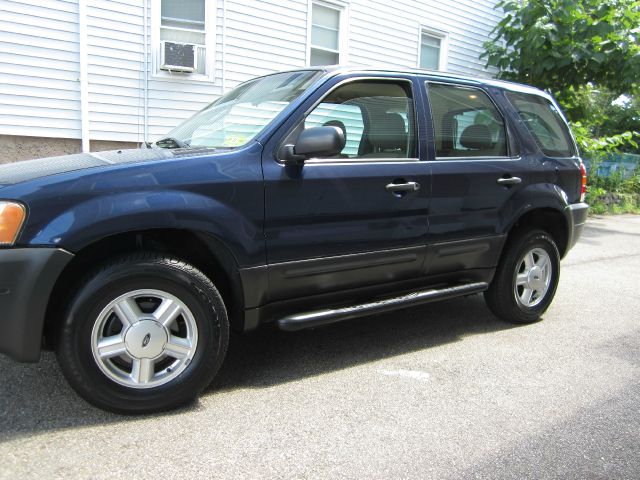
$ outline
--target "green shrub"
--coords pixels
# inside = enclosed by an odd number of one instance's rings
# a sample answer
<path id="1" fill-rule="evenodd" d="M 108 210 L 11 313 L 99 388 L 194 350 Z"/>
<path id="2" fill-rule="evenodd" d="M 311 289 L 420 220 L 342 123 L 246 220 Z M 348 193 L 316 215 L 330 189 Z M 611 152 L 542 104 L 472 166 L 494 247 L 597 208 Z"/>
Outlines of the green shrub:
<path id="1" fill-rule="evenodd" d="M 598 161 L 592 161 L 588 178 L 588 182 L 586 200 L 590 207 L 590 214 L 625 213 L 633 213 L 640 214 L 640 165 L 629 178 L 625 178 L 623 171 L 616 171 L 607 176 L 597 174 L 598 166 Z"/>
<path id="2" fill-rule="evenodd" d="M 638 167 L 632 176 L 622 181 L 619 187 L 618 191 L 622 193 L 635 194 L 640 194 L 640 167 Z"/>

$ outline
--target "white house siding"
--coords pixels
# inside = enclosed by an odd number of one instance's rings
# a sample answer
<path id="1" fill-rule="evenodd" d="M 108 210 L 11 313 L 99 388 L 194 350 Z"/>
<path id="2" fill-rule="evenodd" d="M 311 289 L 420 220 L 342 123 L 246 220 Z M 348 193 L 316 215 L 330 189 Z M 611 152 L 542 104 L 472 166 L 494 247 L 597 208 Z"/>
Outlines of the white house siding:
<path id="1" fill-rule="evenodd" d="M 308 5 L 306 0 L 266 0 L 258 2 L 254 0 L 226 0 L 226 59 L 227 86 L 233 86 L 254 76 L 277 71 L 303 67 L 306 63 L 307 22 L 307 11 Z"/>
<path id="2" fill-rule="evenodd" d="M 89 104 L 89 123 L 90 139 L 103 140 L 141 141 L 144 127 L 143 106 L 144 48 L 143 15 L 144 7 L 143 0 L 92 0 L 87 3 L 87 61 Z"/>
<path id="3" fill-rule="evenodd" d="M 197 78 L 186 74 L 157 72 L 159 10 L 161 0 L 87 0 L 86 14 L 88 115 L 91 140 L 142 142 L 146 130 L 150 139 L 155 139 L 232 87 L 252 77 L 281 70 L 300 68 L 307 64 L 310 0 L 211 0 L 216 27 L 208 33 L 214 35 L 211 76 Z M 0 134 L 68 138 L 81 138 L 79 26 L 78 0 L 0 0 Z M 483 43 L 500 17 L 493 0 L 334 0 L 346 10 L 345 44 L 347 64 L 367 66 L 417 67 L 421 27 L 448 34 L 447 71 L 484 76 L 490 75 L 479 59 Z M 145 38 L 148 43 L 147 124 L 145 129 Z M 144 30 L 145 1 L 148 13 L 146 37 Z"/>
<path id="4" fill-rule="evenodd" d="M 68 138 L 80 138 L 80 95 L 78 77 L 79 59 L 78 8 L 77 1 L 49 0 L 45 2 L 37 0 L 0 0 L 0 135 L 23 135 Z"/>
<path id="5" fill-rule="evenodd" d="M 447 71 L 471 75 L 488 76 L 492 73 L 484 70 L 484 62 L 480 61 L 479 57 L 483 50 L 482 45 L 489 37 L 489 33 L 501 18 L 499 12 L 494 10 L 495 2 L 491 0 L 409 0 L 390 2 L 383 0 L 359 0 L 350 2 L 349 11 L 349 63 L 355 65 L 386 65 L 398 67 L 418 66 L 419 44 L 421 27 L 448 34 Z"/>
<path id="6" fill-rule="evenodd" d="M 154 61 L 149 60 L 148 105 L 149 139 L 153 140 L 159 138 L 179 123 L 214 100 L 222 94 L 222 83 L 223 8 L 224 0 L 206 0 L 215 4 L 215 27 L 212 33 L 215 35 L 213 63 L 213 74 L 211 80 L 190 80 L 189 75 L 177 73 L 168 78 L 154 71 Z M 153 15 L 158 15 L 160 0 L 150 0 L 148 24 L 150 44 L 154 36 L 152 31 Z M 157 59 L 157 49 L 159 45 L 153 46 L 149 44 L 150 55 L 155 54 Z"/>

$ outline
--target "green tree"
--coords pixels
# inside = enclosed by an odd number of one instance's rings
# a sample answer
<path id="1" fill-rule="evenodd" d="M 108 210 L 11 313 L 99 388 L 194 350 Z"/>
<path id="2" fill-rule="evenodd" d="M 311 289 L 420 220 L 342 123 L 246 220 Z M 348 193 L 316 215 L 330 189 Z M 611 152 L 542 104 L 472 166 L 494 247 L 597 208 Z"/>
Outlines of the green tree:
<path id="1" fill-rule="evenodd" d="M 640 1 L 632 0 L 503 0 L 496 5 L 506 13 L 492 33 L 493 39 L 485 43 L 487 64 L 499 68 L 500 77 L 534 85 L 555 92 L 562 92 L 591 83 L 615 92 L 633 92 L 637 90 L 640 79 Z"/>
<path id="2" fill-rule="evenodd" d="M 640 96 L 640 0 L 502 0 L 496 6 L 504 11 L 504 17 L 493 30 L 491 40 L 485 43 L 485 52 L 482 56 L 489 66 L 497 67 L 499 77 L 533 85 L 550 92 L 558 99 L 569 119 L 583 152 L 593 154 L 602 151 L 637 150 L 638 146 L 634 139 L 640 126 L 637 100 Z"/>
<path id="3" fill-rule="evenodd" d="M 570 89 L 570 94 L 564 94 L 562 101 L 562 107 L 568 118 L 572 120 L 572 126 L 581 148 L 584 152 L 603 151 L 609 151 L 613 152 L 623 150 L 629 153 L 640 153 L 640 149 L 637 143 L 637 133 L 640 129 L 640 104 L 638 95 L 624 95 L 602 88 L 596 88 L 591 83 L 585 86 Z"/>

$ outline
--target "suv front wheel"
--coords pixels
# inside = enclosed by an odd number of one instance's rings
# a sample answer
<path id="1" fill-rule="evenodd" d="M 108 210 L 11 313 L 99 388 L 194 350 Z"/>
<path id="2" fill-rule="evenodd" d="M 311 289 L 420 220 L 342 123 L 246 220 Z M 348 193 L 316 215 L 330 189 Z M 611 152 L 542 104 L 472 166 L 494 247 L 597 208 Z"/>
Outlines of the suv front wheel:
<path id="1" fill-rule="evenodd" d="M 222 364 L 228 346 L 229 328 L 226 310 L 221 296 L 209 278 L 192 266 L 178 259 L 151 253 L 142 253 L 116 259 L 96 271 L 81 287 L 70 304 L 58 334 L 57 353 L 62 370 L 72 386 L 82 397 L 99 407 L 119 413 L 143 413 L 173 408 L 190 400 L 209 384 Z"/>
<path id="2" fill-rule="evenodd" d="M 504 320 L 515 323 L 531 323 L 537 321 L 549 306 L 555 294 L 559 278 L 560 256 L 554 240 L 549 234 L 541 230 L 535 229 L 516 233 L 514 237 L 509 239 L 494 278 L 489 288 L 485 293 L 485 299 L 492 312 Z"/>

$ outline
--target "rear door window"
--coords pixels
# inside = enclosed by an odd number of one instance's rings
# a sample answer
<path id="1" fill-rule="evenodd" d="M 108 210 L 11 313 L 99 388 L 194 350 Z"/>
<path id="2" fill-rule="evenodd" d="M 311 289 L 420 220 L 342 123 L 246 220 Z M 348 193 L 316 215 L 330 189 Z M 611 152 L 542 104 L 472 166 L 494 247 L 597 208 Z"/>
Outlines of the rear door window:
<path id="1" fill-rule="evenodd" d="M 436 158 L 502 157 L 508 156 L 507 137 L 504 120 L 495 105 L 484 91 L 471 87 L 433 83 L 429 83 L 428 88 L 435 138 Z"/>
<path id="2" fill-rule="evenodd" d="M 571 157 L 575 155 L 575 148 L 567 125 L 560 113 L 552 102 L 540 96 L 515 92 L 507 92 L 507 97 L 516 109 L 521 119 L 544 154 L 550 157 Z"/>

